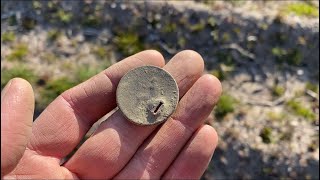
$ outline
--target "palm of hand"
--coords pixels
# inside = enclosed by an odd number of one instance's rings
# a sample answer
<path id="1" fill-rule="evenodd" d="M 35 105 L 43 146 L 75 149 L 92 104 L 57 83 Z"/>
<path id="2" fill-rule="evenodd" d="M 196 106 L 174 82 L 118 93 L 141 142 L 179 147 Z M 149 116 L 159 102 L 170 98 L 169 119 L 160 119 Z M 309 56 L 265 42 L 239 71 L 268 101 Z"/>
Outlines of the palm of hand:
<path id="1" fill-rule="evenodd" d="M 204 171 L 212 155 L 217 143 L 217 136 L 215 130 L 209 126 L 202 126 L 203 122 L 212 110 L 213 106 L 217 101 L 221 92 L 220 82 L 214 77 L 210 75 L 202 75 L 203 67 L 203 60 L 198 54 L 192 51 L 183 51 L 174 56 L 170 62 L 164 66 L 164 59 L 157 51 L 145 51 L 131 56 L 75 87 L 66 91 L 49 105 L 32 125 L 32 120 L 34 105 L 34 100 L 31 86 L 25 81 L 18 79 L 12 80 L 2 93 L 1 102 L 1 152 L 1 163 L 2 177 L 21 179 L 27 178 L 66 179 L 129 179 L 145 178 L 154 179 L 165 178 L 198 179 Z M 65 164 L 60 165 L 62 159 L 74 149 L 94 122 L 116 107 L 115 92 L 118 82 L 125 73 L 134 68 L 143 65 L 152 65 L 162 67 L 172 74 L 178 84 L 181 99 L 176 111 L 164 124 L 145 127 L 135 125 L 127 121 L 119 110 L 112 114 L 107 121 L 103 122 L 96 131 Z"/>

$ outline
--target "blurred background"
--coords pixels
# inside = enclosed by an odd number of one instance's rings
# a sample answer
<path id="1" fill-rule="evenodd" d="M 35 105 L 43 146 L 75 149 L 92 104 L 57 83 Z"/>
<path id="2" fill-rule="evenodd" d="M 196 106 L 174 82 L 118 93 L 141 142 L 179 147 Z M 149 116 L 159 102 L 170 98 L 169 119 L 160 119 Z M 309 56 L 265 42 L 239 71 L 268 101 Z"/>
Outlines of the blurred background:
<path id="1" fill-rule="evenodd" d="M 217 106 L 206 122 L 215 127 L 220 137 L 219 145 L 209 166 L 202 179 L 268 179 L 272 178 L 319 179 L 319 26 L 319 1 L 237 1 L 233 0 L 219 1 L 202 0 L 194 1 L 45 1 L 14 1 L 1 1 L 1 90 L 12 77 L 21 77 L 27 79 L 33 86 L 36 98 L 36 118 L 51 101 L 66 89 L 82 82 L 125 57 L 145 49 L 155 49 L 161 52 L 167 61 L 175 54 L 184 49 L 193 49 L 201 54 L 205 62 L 206 73 L 210 73 L 216 76 L 222 81 L 224 92 Z"/>

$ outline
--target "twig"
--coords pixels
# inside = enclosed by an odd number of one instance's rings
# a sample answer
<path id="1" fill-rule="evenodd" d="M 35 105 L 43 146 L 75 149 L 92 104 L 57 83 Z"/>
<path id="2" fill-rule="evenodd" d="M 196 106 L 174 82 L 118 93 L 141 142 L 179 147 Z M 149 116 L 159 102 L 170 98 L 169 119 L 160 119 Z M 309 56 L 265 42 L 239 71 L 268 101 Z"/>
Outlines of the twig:
<path id="1" fill-rule="evenodd" d="M 288 87 L 287 72 L 285 75 L 285 91 L 283 95 L 277 99 L 273 101 L 263 100 L 256 101 L 254 100 L 249 100 L 245 101 L 246 104 L 258 106 L 262 106 L 271 107 L 276 106 L 281 104 L 291 97 L 290 93 L 289 95 Z"/>
<path id="2" fill-rule="evenodd" d="M 313 99 L 318 100 L 319 100 L 318 94 L 311 90 L 306 90 L 306 94 L 313 98 Z"/>
<path id="3" fill-rule="evenodd" d="M 159 45 L 170 54 L 174 54 L 177 53 L 177 50 L 173 48 L 168 47 L 165 43 L 161 42 L 159 42 Z"/>
<path id="4" fill-rule="evenodd" d="M 255 55 L 244 49 L 242 47 L 235 43 L 230 43 L 232 44 L 222 46 L 221 49 L 231 49 L 236 50 L 242 55 L 252 60 L 256 59 L 255 58 Z"/>
<path id="5" fill-rule="evenodd" d="M 244 102 L 247 104 L 257 106 L 262 106 L 271 107 L 279 105 L 283 103 L 287 98 L 286 96 L 281 96 L 281 97 L 273 101 L 259 101 L 249 100 Z"/>

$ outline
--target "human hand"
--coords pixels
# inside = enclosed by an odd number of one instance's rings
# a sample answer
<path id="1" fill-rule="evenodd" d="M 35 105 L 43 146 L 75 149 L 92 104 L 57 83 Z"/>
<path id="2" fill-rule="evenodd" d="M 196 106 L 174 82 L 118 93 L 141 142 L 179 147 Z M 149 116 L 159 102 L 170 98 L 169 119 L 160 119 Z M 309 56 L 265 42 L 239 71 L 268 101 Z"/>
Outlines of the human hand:
<path id="1" fill-rule="evenodd" d="M 221 93 L 221 85 L 218 79 L 211 75 L 202 75 L 204 66 L 203 60 L 199 54 L 189 50 L 178 53 L 165 65 L 161 54 L 152 50 L 148 50 L 136 54 L 121 61 L 86 81 L 64 92 L 48 106 L 33 124 L 34 98 L 32 88 L 27 81 L 16 78 L 10 81 L 1 94 L 1 178 L 24 179 L 28 178 L 37 179 L 108 179 L 112 178 L 119 179 L 157 179 L 161 178 L 170 179 L 199 179 L 205 170 L 210 160 L 218 140 L 216 132 L 211 126 L 203 125 L 204 121 L 211 112 Z M 125 73 L 132 69 L 144 65 L 152 65 L 162 67 L 174 77 L 179 87 L 180 101 L 174 114 L 164 123 L 160 125 L 144 126 L 138 126 L 126 120 L 119 109 L 99 126 L 97 130 L 64 165 L 60 165 L 61 160 L 71 152 L 79 143 L 94 122 L 116 107 L 116 100 L 115 95 L 118 82 Z"/>

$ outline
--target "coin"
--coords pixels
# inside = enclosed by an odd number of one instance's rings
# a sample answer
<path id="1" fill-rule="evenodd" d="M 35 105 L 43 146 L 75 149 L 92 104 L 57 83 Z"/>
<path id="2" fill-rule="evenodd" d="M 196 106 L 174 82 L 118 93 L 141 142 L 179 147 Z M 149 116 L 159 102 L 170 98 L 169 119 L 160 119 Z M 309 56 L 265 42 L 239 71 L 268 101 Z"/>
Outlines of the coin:
<path id="1" fill-rule="evenodd" d="M 117 104 L 119 108 L 127 119 L 132 122 L 139 125 L 149 125 L 158 124 L 164 122 L 175 110 L 177 106 L 179 99 L 179 90 L 176 82 L 172 76 L 166 71 L 161 68 L 153 66 L 141 66 L 130 71 L 123 76 L 120 81 L 117 88 L 116 93 Z"/>

